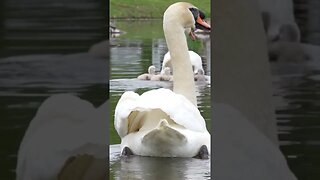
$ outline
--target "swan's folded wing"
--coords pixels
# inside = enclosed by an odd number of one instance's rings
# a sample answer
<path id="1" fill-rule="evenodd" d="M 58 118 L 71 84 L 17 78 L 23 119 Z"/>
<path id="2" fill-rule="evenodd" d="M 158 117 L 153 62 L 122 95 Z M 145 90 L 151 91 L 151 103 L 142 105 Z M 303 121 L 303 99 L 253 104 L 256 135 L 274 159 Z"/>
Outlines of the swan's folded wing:
<path id="1" fill-rule="evenodd" d="M 202 64 L 202 60 L 201 56 L 193 51 L 189 51 L 190 60 L 192 65 L 195 66 L 195 69 L 201 69 L 203 70 Z"/>
<path id="2" fill-rule="evenodd" d="M 132 91 L 126 92 L 122 95 L 116 107 L 115 112 L 115 127 L 120 137 L 124 137 L 128 131 L 128 117 L 132 111 L 149 111 L 155 109 L 160 109 L 164 112 L 176 123 L 183 126 L 189 130 L 198 131 L 206 131 L 205 122 L 198 109 L 188 100 L 184 96 L 175 93 L 170 90 L 166 89 L 158 89 L 154 90 L 151 90 L 144 93 L 140 96 Z"/>

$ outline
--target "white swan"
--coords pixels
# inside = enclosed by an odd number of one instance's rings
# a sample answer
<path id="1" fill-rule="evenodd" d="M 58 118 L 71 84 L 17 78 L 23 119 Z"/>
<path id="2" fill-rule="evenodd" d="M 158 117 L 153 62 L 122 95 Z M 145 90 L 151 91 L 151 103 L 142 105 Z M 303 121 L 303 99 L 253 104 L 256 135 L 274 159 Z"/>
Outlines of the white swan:
<path id="1" fill-rule="evenodd" d="M 34 118 L 31 122 L 26 132 L 20 145 L 16 170 L 17 176 L 16 180 L 47 179 L 55 179 L 59 176 L 67 177 L 73 174 L 78 174 L 70 169 L 84 167 L 81 175 L 86 176 L 91 173 L 95 172 L 94 176 L 103 176 L 105 169 L 103 168 L 103 174 L 98 174 L 98 168 L 94 165 L 101 160 L 105 163 L 107 143 L 107 134 L 106 129 L 108 116 L 106 112 L 108 108 L 106 102 L 98 108 L 94 108 L 92 104 L 77 97 L 66 94 L 54 95 L 47 99 L 39 108 Z M 91 164 L 95 167 L 97 171 L 92 171 Z"/>
<path id="2" fill-rule="evenodd" d="M 195 74 L 199 71 L 197 70 L 203 70 L 203 72 L 204 72 L 202 64 L 202 58 L 198 54 L 193 51 L 188 51 L 189 53 L 191 63 Z M 170 52 L 168 51 L 164 56 L 162 64 L 162 68 L 161 73 L 162 75 L 164 72 L 164 68 L 168 67 L 172 68 L 170 60 L 171 60 Z"/>
<path id="3" fill-rule="evenodd" d="M 166 89 L 159 89 L 147 91 L 140 96 L 134 92 L 130 91 L 124 93 L 119 100 L 115 110 L 115 128 L 121 138 L 121 153 L 127 155 L 132 154 L 146 156 L 171 157 L 193 157 L 198 155 L 202 158 L 207 158 L 210 151 L 210 135 L 206 128 L 206 124 L 197 107 L 195 91 L 194 75 L 192 71 L 186 38 L 184 32 L 185 28 L 190 28 L 194 29 L 196 23 L 209 29 L 211 27 L 199 17 L 200 11 L 190 3 L 178 2 L 168 7 L 164 14 L 163 24 L 163 28 L 167 44 L 172 57 L 173 79 L 173 91 Z"/>
<path id="4" fill-rule="evenodd" d="M 137 77 L 137 79 L 142 80 L 150 80 L 152 77 L 153 76 L 155 75 L 155 70 L 156 70 L 155 66 L 151 65 L 150 67 L 149 65 L 148 72 L 149 73 L 142 74 Z"/>

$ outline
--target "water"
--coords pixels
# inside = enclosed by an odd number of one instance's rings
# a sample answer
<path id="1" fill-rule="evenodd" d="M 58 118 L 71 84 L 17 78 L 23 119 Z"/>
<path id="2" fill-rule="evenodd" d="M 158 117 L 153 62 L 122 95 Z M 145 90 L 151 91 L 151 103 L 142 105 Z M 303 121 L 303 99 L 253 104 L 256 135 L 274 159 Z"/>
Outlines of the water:
<path id="1" fill-rule="evenodd" d="M 314 61 L 295 64 L 296 63 L 271 63 L 273 77 L 274 91 L 274 97 L 276 106 L 276 110 L 280 147 L 284 154 L 292 171 L 294 172 L 298 179 L 306 179 L 315 180 L 320 178 L 320 174 L 318 170 L 320 167 L 320 158 L 319 154 L 320 150 L 320 93 L 320 63 L 319 59 L 315 59 Z"/>
<path id="2" fill-rule="evenodd" d="M 301 41 L 319 45 L 320 43 L 320 39 L 319 12 L 320 4 L 318 0 L 293 0 L 294 6 L 294 15 L 301 32 Z"/>
<path id="3" fill-rule="evenodd" d="M 13 57 L 0 59 L 0 96 L 1 98 L 0 109 L 2 116 L 2 123 L 0 129 L 1 135 L 0 137 L 6 148 L 2 148 L 0 152 L 1 162 L 1 168 L 0 179 L 13 179 L 17 153 L 20 142 L 29 123 L 33 118 L 38 108 L 45 99 L 53 94 L 64 93 L 71 93 L 80 97 L 98 106 L 106 100 L 107 89 L 105 73 L 107 66 L 104 58 L 96 58 L 86 53 L 69 55 L 48 55 L 44 58 L 43 56 L 34 55 L 18 57 Z M 96 72 L 91 70 L 96 68 Z M 69 63 L 61 63 L 67 61 Z"/>
<path id="4" fill-rule="evenodd" d="M 152 20 L 150 21 L 120 21 L 114 22 L 117 27 L 127 33 L 115 38 L 112 38 L 110 42 L 112 46 L 110 49 L 111 57 L 110 61 L 111 69 L 110 92 L 110 97 L 111 109 L 109 126 L 110 144 L 120 144 L 120 139 L 114 128 L 113 121 L 114 109 L 122 93 L 129 90 L 137 92 L 140 94 L 151 89 L 164 88 L 172 89 L 172 82 L 158 81 L 146 81 L 134 79 L 139 75 L 147 72 L 148 67 L 152 64 L 156 66 L 156 70 L 160 72 L 163 56 L 168 51 L 162 31 L 162 20 Z M 170 178 L 179 179 L 210 179 L 210 161 L 191 158 L 162 158 L 140 157 L 120 158 L 120 147 L 116 145 L 112 145 L 110 149 L 110 179 L 124 179 L 129 177 L 132 179 L 166 179 Z M 206 122 L 208 130 L 210 131 L 210 113 L 211 105 L 210 84 L 197 84 L 196 89 L 199 109 Z M 202 57 L 204 64 L 205 74 L 210 74 L 210 63 L 207 62 L 210 57 L 210 41 L 203 40 L 194 42 L 189 41 L 190 49 L 198 53 Z"/>
<path id="5" fill-rule="evenodd" d="M 110 170 L 110 175 L 111 179 L 115 177 L 115 179 L 165 179 L 189 180 L 198 179 L 210 179 L 211 175 L 209 170 L 210 168 L 210 159 L 203 160 L 192 158 L 165 158 L 147 157 L 135 156 L 127 158 L 120 158 L 118 145 L 110 145 L 110 153 L 111 157 L 110 162 L 111 169 Z"/>
<path id="6" fill-rule="evenodd" d="M 107 64 L 105 58 L 94 56 L 88 53 L 88 49 L 94 44 L 105 39 L 104 8 L 101 8 L 101 1 L 95 1 L 88 2 L 82 1 L 49 1 L 35 0 L 29 1 L 17 0 L 9 1 L 1 1 L 2 7 L 0 15 L 1 27 L 5 29 L 6 34 L 0 33 L 0 110 L 1 114 L 0 139 L 2 146 L 0 153 L 0 179 L 15 179 L 15 170 L 19 145 L 30 122 L 33 118 L 38 108 L 45 99 L 53 94 L 62 93 L 71 93 L 91 102 L 97 107 L 106 100 L 107 88 Z"/>

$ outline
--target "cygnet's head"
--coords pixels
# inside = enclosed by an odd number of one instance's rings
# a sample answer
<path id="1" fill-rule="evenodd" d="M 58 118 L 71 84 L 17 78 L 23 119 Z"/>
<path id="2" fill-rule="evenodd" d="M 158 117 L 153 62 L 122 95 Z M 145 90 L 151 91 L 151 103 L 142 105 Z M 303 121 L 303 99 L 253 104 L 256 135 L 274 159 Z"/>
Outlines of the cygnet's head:
<path id="1" fill-rule="evenodd" d="M 170 67 L 165 67 L 164 70 L 164 75 L 170 75 L 171 74 L 171 70 Z"/>
<path id="2" fill-rule="evenodd" d="M 301 39 L 298 38 L 300 37 L 299 32 L 295 26 L 291 24 L 286 24 L 282 25 L 279 29 L 279 39 L 282 41 L 293 42 L 297 42 Z"/>
<path id="3" fill-rule="evenodd" d="M 154 65 L 150 65 L 152 66 L 149 66 L 148 71 L 149 74 L 153 74 L 154 76 L 156 69 Z"/>
<path id="4" fill-rule="evenodd" d="M 195 74 L 200 75 L 204 75 L 204 71 L 202 69 L 198 69 L 197 73 Z"/>
<path id="5" fill-rule="evenodd" d="M 194 73 L 194 74 L 198 74 L 198 71 L 201 70 L 202 70 L 202 73 L 203 71 L 202 67 L 200 70 L 200 68 L 195 66 L 196 65 L 192 65 L 192 69 Z"/>

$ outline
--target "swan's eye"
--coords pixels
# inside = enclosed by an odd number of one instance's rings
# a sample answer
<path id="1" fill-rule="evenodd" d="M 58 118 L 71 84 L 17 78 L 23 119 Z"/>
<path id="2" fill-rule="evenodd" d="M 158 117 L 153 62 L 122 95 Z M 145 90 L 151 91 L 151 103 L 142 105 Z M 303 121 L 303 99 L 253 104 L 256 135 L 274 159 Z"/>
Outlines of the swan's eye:
<path id="1" fill-rule="evenodd" d="M 204 12 L 201 11 L 201 10 L 194 8 L 189 8 L 189 9 L 192 13 L 194 17 L 195 21 L 198 17 L 198 15 L 201 19 L 205 19 L 205 15 Z"/>
<path id="2" fill-rule="evenodd" d="M 198 29 L 206 30 L 210 30 L 211 29 L 210 25 L 206 23 L 203 19 L 205 18 L 205 16 L 203 12 L 195 8 L 189 8 L 189 9 L 192 13 L 194 17 L 196 24 L 195 22 L 195 27 Z"/>
<path id="3" fill-rule="evenodd" d="M 195 20 L 196 20 L 199 15 L 199 10 L 195 8 L 189 8 L 189 9 L 192 13 Z"/>
<path id="4" fill-rule="evenodd" d="M 201 11 L 199 9 L 199 15 L 201 19 L 205 19 L 205 14 Z"/>

